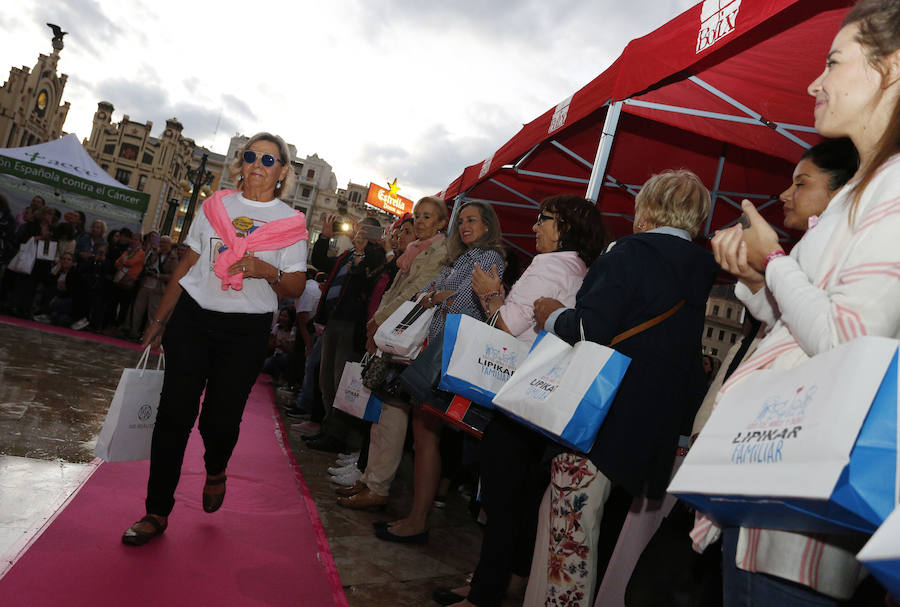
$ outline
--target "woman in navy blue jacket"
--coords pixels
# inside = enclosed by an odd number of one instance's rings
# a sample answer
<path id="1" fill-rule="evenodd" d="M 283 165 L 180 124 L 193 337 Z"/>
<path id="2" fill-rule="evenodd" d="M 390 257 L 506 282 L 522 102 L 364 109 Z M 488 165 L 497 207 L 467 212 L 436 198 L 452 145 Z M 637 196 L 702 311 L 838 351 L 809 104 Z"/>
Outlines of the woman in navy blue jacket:
<path id="1" fill-rule="evenodd" d="M 618 240 L 591 265 L 572 309 L 552 299 L 540 299 L 534 303 L 537 323 L 572 344 L 580 339 L 582 325 L 586 340 L 608 345 L 614 337 L 673 309 L 674 313 L 665 320 L 619 343 L 616 349 L 633 359 L 591 450 L 587 456 L 559 449 L 552 461 L 550 486 L 544 500 L 525 605 L 552 595 L 560 604 L 591 605 L 596 585 L 595 565 L 599 526 L 605 502 L 613 486 L 620 486 L 633 496 L 662 497 L 669 480 L 682 428 L 689 427 L 703 394 L 704 382 L 700 353 L 706 301 L 718 268 L 710 252 L 691 242 L 710 211 L 709 192 L 692 172 L 668 171 L 650 178 L 637 196 L 633 234 Z"/>

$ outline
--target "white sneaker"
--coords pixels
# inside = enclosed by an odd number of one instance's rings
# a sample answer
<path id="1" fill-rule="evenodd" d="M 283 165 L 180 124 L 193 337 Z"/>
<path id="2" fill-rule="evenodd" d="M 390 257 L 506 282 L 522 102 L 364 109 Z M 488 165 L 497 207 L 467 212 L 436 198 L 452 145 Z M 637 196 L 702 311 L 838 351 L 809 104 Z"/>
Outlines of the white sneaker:
<path id="1" fill-rule="evenodd" d="M 83 318 L 70 325 L 70 328 L 74 330 L 81 330 L 88 326 L 89 322 L 87 318 Z"/>
<path id="2" fill-rule="evenodd" d="M 354 462 L 341 466 L 334 466 L 327 469 L 329 474 L 336 476 L 344 475 L 354 469 L 357 469 L 356 463 Z"/>
<path id="3" fill-rule="evenodd" d="M 361 478 L 362 474 L 355 466 L 353 469 L 345 474 L 339 475 L 333 475 L 329 478 L 333 483 L 344 486 L 351 486 L 357 482 Z"/>

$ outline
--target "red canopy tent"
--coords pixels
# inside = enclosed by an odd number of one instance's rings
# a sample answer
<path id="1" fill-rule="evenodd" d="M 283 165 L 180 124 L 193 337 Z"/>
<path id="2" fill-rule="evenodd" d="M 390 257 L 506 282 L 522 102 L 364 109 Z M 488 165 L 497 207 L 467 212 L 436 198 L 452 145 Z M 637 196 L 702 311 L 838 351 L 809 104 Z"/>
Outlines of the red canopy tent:
<path id="1" fill-rule="evenodd" d="M 596 199 L 615 238 L 631 232 L 635 193 L 650 175 L 671 168 L 688 168 L 695 172 L 712 192 L 713 210 L 705 228 L 706 235 L 739 219 L 741 198 L 752 199 L 774 226 L 780 226 L 782 218 L 777 196 L 790 182 L 793 167 L 803 150 L 818 140 L 813 127 L 813 100 L 805 89 L 824 67 L 825 55 L 852 0 L 705 0 L 645 37 L 633 40 L 609 68 L 576 93 L 525 126 L 489 158 L 467 169 L 442 192 L 445 199 L 455 198 L 456 206 L 469 200 L 491 203 L 499 214 L 507 243 L 529 256 L 534 254 L 533 225 L 540 199 L 560 192 Z M 781 230 L 784 240 L 792 236 Z"/>

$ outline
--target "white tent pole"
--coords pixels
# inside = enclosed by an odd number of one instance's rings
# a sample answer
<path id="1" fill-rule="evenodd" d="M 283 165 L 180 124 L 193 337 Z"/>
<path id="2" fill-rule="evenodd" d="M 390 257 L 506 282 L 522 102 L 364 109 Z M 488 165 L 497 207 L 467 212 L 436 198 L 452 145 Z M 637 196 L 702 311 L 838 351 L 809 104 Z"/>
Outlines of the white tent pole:
<path id="1" fill-rule="evenodd" d="M 615 101 L 608 107 L 604 125 L 586 194 L 587 199 L 596 203 L 599 195 L 606 172 L 612 147 L 614 141 L 623 101 Z"/>
<path id="2" fill-rule="evenodd" d="M 477 202 L 487 204 L 494 206 L 503 206 L 530 209 L 534 209 L 534 205 L 528 204 L 518 203 L 502 201 L 498 201 L 480 198 L 465 197 L 463 202 Z"/>
<path id="3" fill-rule="evenodd" d="M 783 126 L 765 119 L 762 115 L 743 104 L 699 78 L 691 75 L 688 79 L 709 92 L 751 116 L 757 119 L 764 125 L 774 128 L 775 131 L 806 149 L 812 146 L 786 130 Z"/>
<path id="4" fill-rule="evenodd" d="M 517 174 L 548 179 L 567 182 L 588 184 L 590 180 L 582 178 L 559 175 L 519 169 L 515 171 Z"/>
<path id="5" fill-rule="evenodd" d="M 447 227 L 448 234 L 452 230 L 455 223 L 459 208 L 461 206 L 465 193 L 463 193 L 454 197 L 454 203 L 451 211 L 450 218 Z"/>
<path id="6" fill-rule="evenodd" d="M 540 208 L 540 203 L 528 196 L 501 182 L 500 182 L 493 178 L 489 178 L 488 181 L 514 194 L 531 203 L 535 207 Z"/>
<path id="7" fill-rule="evenodd" d="M 712 191 L 710 192 L 711 196 L 711 204 L 705 227 L 704 233 L 708 235 L 710 233 L 712 220 L 716 205 L 717 200 L 720 194 L 719 189 L 724 168 L 726 153 L 727 155 L 728 144 L 723 142 L 722 152 L 718 160 L 717 170 Z"/>
<path id="8" fill-rule="evenodd" d="M 534 257 L 534 253 L 529 251 L 518 245 L 509 240 L 509 239 L 505 237 L 501 240 L 508 245 L 518 250 L 529 257 Z"/>
<path id="9" fill-rule="evenodd" d="M 550 144 L 559 149 L 588 168 L 593 168 L 593 165 L 588 161 L 582 157 L 566 147 L 559 143 L 555 140 L 551 140 Z"/>

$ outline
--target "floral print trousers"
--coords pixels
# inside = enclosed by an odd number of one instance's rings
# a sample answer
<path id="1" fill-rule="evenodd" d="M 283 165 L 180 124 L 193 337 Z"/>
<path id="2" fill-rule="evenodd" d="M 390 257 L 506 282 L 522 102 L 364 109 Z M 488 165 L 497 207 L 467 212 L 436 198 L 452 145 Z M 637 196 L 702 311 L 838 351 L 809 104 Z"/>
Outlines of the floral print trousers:
<path id="1" fill-rule="evenodd" d="M 600 522 L 602 518 L 604 505 L 610 494 L 611 483 L 586 457 L 572 453 L 563 453 L 554 458 L 551 465 L 551 481 L 541 506 L 535 548 L 526 596 L 523 605 L 527 607 L 588 607 L 592 605 L 597 583 L 596 574 L 596 554 Z"/>

